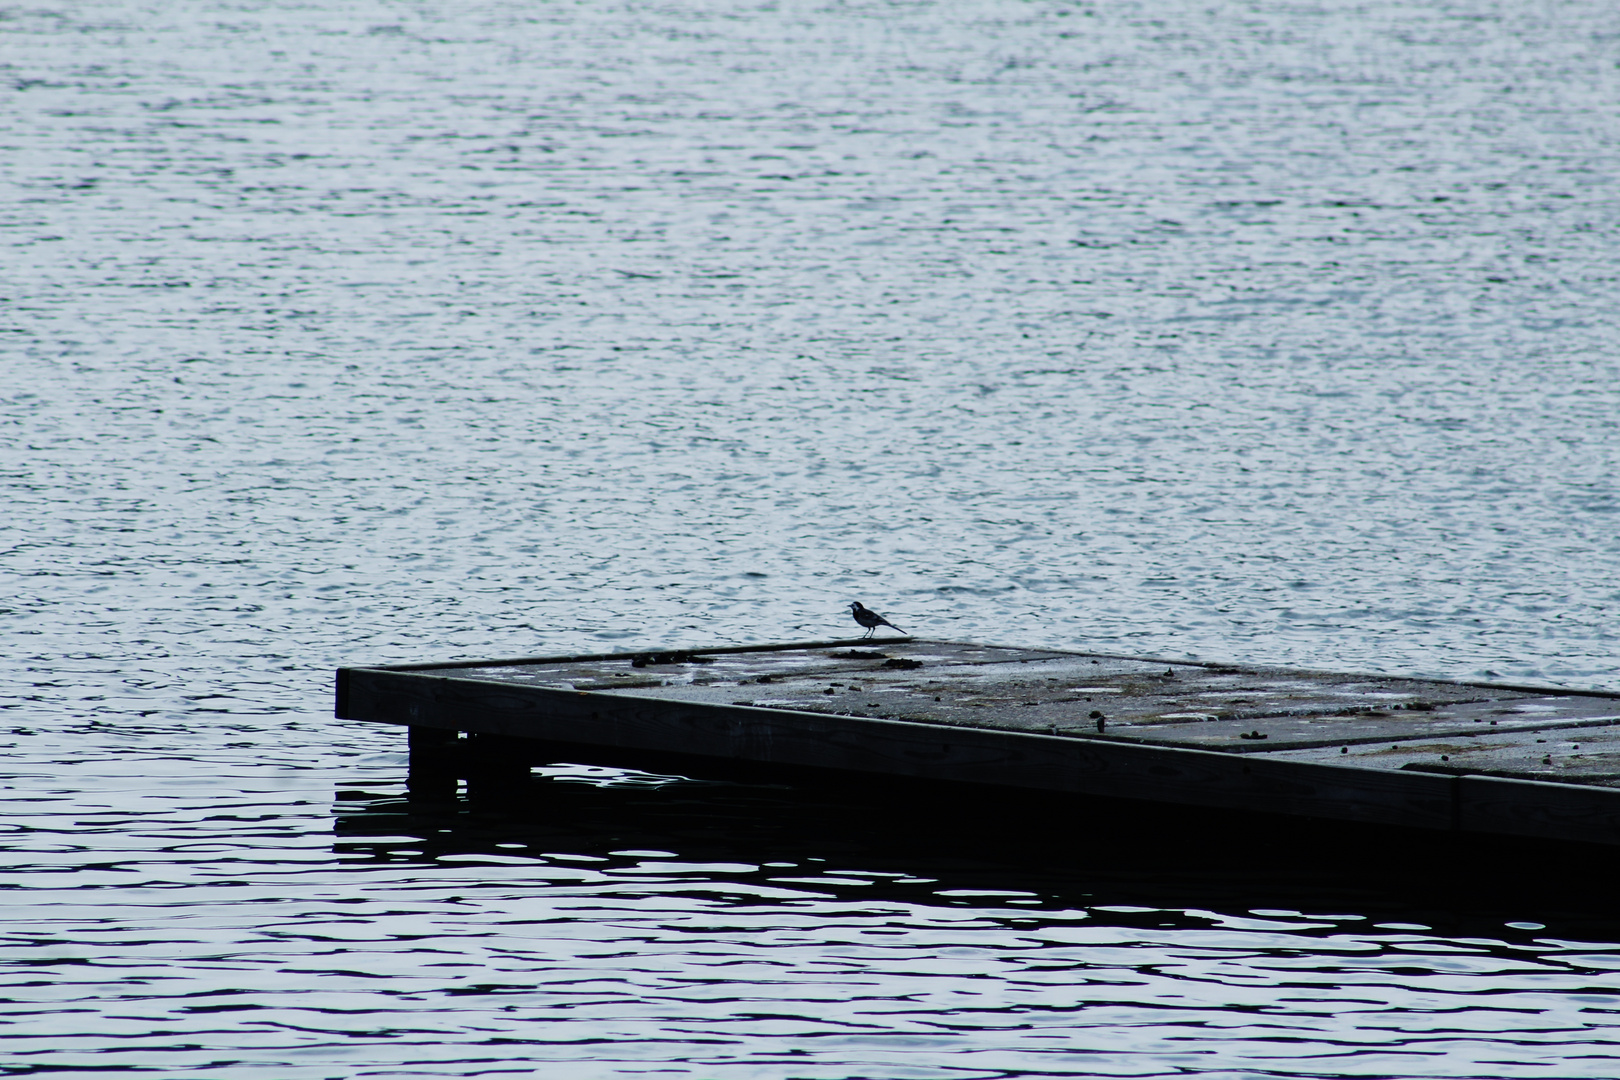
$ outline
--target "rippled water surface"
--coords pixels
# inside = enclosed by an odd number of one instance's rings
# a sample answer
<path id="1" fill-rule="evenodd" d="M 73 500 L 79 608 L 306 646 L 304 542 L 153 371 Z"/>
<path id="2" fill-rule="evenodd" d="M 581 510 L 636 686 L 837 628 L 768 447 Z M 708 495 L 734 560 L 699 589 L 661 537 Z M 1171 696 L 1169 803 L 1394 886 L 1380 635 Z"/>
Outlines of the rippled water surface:
<path id="1" fill-rule="evenodd" d="M 408 806 L 401 734 L 330 720 L 330 669 L 342 664 L 756 642 L 841 635 L 854 597 L 928 637 L 1618 689 L 1620 404 L 1620 9 L 1607 2 L 1127 3 L 101 3 L 0 6 L 0 598 L 5 634 L 0 1075 L 116 1073 L 267 1078 L 647 1074 L 700 1077 L 1614 1077 L 1620 1070 L 1620 927 L 1603 892 L 1498 890 L 1546 875 L 1562 853 L 1444 852 L 1417 878 L 1369 855 L 1335 868 L 1338 837 L 1191 839 L 1093 807 L 913 814 L 834 793 L 687 782 L 558 766 L 522 806 Z"/>

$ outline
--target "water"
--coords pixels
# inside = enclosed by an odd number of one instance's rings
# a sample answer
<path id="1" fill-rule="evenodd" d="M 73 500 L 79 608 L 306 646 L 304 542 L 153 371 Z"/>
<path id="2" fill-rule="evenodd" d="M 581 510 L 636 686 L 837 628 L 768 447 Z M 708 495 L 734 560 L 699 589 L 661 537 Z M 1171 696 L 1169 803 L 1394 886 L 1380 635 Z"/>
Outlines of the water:
<path id="1" fill-rule="evenodd" d="M 848 828 L 811 793 L 723 788 L 568 770 L 553 817 L 482 809 L 405 813 L 400 735 L 330 720 L 330 670 L 340 664 L 754 642 L 843 634 L 853 598 L 930 637 L 1616 689 L 1617 224 L 1620 9 L 1591 0 L 1556 3 L 654 5 L 107 3 L 0 8 L 0 427 L 6 656 L 4 1072 L 254 1077 L 548 1075 L 983 1077 L 1016 1075 L 1601 1077 L 1615 1074 L 1620 941 L 1606 905 L 1325 871 L 1305 883 L 1184 860 L 1087 848 L 1010 856 L 988 840 L 926 858 L 901 824 Z"/>

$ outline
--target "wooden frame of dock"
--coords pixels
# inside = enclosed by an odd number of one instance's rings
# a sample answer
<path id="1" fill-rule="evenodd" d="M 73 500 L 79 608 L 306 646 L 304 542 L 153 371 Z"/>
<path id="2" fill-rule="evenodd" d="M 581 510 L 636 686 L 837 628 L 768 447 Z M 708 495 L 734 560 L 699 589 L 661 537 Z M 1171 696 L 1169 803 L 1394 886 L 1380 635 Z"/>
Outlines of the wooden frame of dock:
<path id="1" fill-rule="evenodd" d="M 1386 677 L 890 638 L 506 660 L 343 668 L 337 672 L 337 717 L 410 727 L 411 789 L 419 794 L 453 792 L 456 778 L 524 778 L 532 765 L 559 761 L 692 775 L 882 777 L 1042 791 L 1476 834 L 1620 845 L 1620 694 Z"/>

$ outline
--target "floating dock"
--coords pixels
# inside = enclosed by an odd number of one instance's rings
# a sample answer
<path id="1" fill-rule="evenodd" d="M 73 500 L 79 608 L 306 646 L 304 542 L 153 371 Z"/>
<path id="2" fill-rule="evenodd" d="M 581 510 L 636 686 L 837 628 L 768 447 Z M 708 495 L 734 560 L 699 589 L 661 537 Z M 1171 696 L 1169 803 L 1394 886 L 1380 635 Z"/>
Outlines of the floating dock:
<path id="1" fill-rule="evenodd" d="M 793 771 L 992 786 L 1460 832 L 1620 845 L 1620 694 L 1196 663 L 898 638 L 338 670 L 336 716 L 410 727 L 412 791 L 453 791 L 456 777 L 525 777 L 532 764 L 566 762 L 650 769 L 695 776 Z"/>

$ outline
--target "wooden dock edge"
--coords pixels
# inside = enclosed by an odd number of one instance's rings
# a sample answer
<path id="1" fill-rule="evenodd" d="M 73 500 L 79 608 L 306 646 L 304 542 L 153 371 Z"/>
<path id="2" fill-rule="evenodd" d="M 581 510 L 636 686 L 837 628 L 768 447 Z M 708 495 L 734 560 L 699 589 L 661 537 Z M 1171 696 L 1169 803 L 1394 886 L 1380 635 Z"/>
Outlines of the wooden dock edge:
<path id="1" fill-rule="evenodd" d="M 515 738 L 577 749 L 577 764 L 630 765 L 639 753 L 836 771 L 1018 788 L 1419 828 L 1620 845 L 1620 790 L 1473 775 L 1453 776 L 1268 759 L 1203 750 L 1146 746 L 1096 737 L 1047 735 L 752 707 L 686 703 L 629 694 L 563 690 L 398 669 L 347 668 L 337 671 L 337 718 Z"/>

